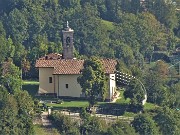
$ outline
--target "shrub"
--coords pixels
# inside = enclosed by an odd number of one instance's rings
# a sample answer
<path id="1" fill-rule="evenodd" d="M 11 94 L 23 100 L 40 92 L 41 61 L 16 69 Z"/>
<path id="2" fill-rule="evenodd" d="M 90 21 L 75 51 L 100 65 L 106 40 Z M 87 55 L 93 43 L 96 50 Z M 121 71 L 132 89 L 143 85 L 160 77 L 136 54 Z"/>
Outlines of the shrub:
<path id="1" fill-rule="evenodd" d="M 57 99 L 57 104 L 63 104 L 65 102 L 61 99 L 59 99 L 58 101 Z"/>

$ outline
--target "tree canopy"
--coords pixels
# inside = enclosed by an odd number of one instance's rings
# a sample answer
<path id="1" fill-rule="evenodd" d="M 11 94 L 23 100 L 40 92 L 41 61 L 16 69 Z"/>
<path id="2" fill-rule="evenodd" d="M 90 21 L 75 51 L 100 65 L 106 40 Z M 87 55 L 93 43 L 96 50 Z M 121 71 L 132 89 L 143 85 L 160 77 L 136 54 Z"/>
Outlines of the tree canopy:
<path id="1" fill-rule="evenodd" d="M 77 82 L 78 80 L 78 82 L 82 88 L 82 91 L 88 99 L 90 106 L 94 106 L 98 99 L 99 98 L 103 100 L 105 99 L 106 95 L 107 86 L 106 82 L 106 78 L 103 67 L 101 62 L 98 58 L 94 57 L 90 57 L 92 58 L 85 60 L 83 65 L 84 69 L 82 69 L 82 75 L 78 77 Z"/>

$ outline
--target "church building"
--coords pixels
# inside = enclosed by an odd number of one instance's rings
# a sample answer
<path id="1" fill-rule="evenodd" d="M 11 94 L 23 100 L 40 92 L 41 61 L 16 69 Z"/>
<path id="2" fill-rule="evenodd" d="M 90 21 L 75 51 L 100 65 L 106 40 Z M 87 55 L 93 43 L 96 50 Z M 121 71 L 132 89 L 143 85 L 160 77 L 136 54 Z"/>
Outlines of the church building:
<path id="1" fill-rule="evenodd" d="M 39 70 L 39 89 L 38 94 L 53 94 L 59 97 L 84 97 L 86 96 L 82 93 L 82 89 L 80 86 L 77 81 L 78 76 L 82 75 L 81 74 L 81 70 L 83 69 L 84 60 L 74 58 L 73 53 L 73 47 L 74 49 L 73 40 L 73 36 L 74 30 L 70 28 L 68 23 L 67 21 L 67 26 L 63 31 L 62 29 L 63 39 L 63 54 L 52 53 L 45 56 L 36 60 L 36 65 L 35 65 Z M 116 90 L 115 73 L 115 67 L 117 63 L 116 60 L 110 59 L 101 59 L 101 60 L 105 73 L 108 77 L 108 93 L 106 98 L 108 101 L 112 101 Z"/>

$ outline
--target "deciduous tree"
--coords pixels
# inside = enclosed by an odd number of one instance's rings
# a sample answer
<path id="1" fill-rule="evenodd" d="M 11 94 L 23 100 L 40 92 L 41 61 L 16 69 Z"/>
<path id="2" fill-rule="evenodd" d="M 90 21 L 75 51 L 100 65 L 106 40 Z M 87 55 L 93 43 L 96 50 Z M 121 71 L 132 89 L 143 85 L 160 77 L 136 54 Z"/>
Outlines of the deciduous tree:
<path id="1" fill-rule="evenodd" d="M 84 61 L 84 69 L 82 69 L 82 74 L 77 80 L 80 85 L 81 85 L 82 91 L 86 96 L 88 99 L 90 106 L 94 106 L 94 105 L 99 97 L 100 98 L 104 100 L 106 95 L 106 77 L 104 72 L 103 69 L 101 62 L 98 58 L 93 57 L 89 59 Z"/>
<path id="2" fill-rule="evenodd" d="M 157 128 L 155 123 L 152 119 L 152 118 L 147 115 L 141 114 L 137 116 L 136 116 L 132 122 L 132 126 L 135 128 L 136 132 L 137 132 L 141 135 L 159 135 L 158 130 L 158 128 Z"/>

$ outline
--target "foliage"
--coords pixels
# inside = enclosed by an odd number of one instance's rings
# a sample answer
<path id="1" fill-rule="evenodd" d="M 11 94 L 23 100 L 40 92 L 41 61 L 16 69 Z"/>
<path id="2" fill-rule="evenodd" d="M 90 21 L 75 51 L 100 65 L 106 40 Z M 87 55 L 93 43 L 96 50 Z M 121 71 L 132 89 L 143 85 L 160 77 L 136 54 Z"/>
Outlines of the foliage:
<path id="1" fill-rule="evenodd" d="M 59 132 L 63 134 L 64 132 L 64 134 L 68 134 L 79 135 L 79 132 L 77 123 L 71 121 L 71 119 L 69 117 L 62 114 L 58 112 L 54 112 L 56 113 L 51 114 L 49 117 L 57 128 Z"/>
<path id="2" fill-rule="evenodd" d="M 36 69 L 34 68 L 35 60 L 43 56 L 48 53 L 62 53 L 61 32 L 64 24 L 67 20 L 70 22 L 70 26 L 75 30 L 74 41 L 75 50 L 79 55 L 92 56 L 91 55 L 109 58 L 117 58 L 124 62 L 128 67 L 132 64 L 138 64 L 141 68 L 145 61 L 151 61 L 154 47 L 159 49 L 157 50 L 167 50 L 168 52 L 172 52 L 178 44 L 178 30 L 179 13 L 175 10 L 178 5 L 171 1 L 157 0 L 149 1 L 146 3 L 140 2 L 140 0 L 127 1 L 123 0 L 72 0 L 63 1 L 65 0 L 40 0 L 36 1 L 28 0 L 23 1 L 19 0 L 14 1 L 10 0 L 5 1 L 0 0 L 0 37 L 1 41 L 0 46 L 0 62 L 3 62 L 5 58 L 11 57 L 16 65 L 20 68 L 22 68 L 22 74 L 25 79 L 33 77 L 34 78 L 38 78 Z"/>
<path id="3" fill-rule="evenodd" d="M 0 94 L 1 116 L 7 116 L 2 118 L 0 126 L 4 128 L 0 134 L 20 134 L 20 129 L 25 134 L 31 134 L 32 123 L 28 113 L 32 107 L 32 100 L 26 92 L 20 91 L 21 87 L 21 75 L 23 79 L 38 78 L 38 73 L 34 66 L 37 59 L 49 53 L 62 53 L 61 32 L 64 24 L 68 19 L 71 28 L 75 29 L 74 42 L 76 57 L 85 57 L 96 56 L 106 58 L 114 58 L 119 61 L 118 70 L 138 77 L 145 85 L 148 96 L 148 102 L 156 104 L 160 106 L 168 106 L 172 108 L 179 108 L 179 85 L 178 81 L 170 81 L 168 77 L 168 64 L 162 61 L 158 61 L 154 67 L 145 69 L 145 63 L 149 63 L 156 60 L 153 56 L 158 56 L 157 60 L 162 59 L 169 62 L 169 57 L 179 45 L 179 41 L 180 34 L 179 29 L 180 25 L 179 0 L 154 0 L 144 3 L 139 0 L 37 0 L 0 0 L 0 63 L 1 67 L 0 78 L 0 90 L 9 92 Z M 100 96 L 105 97 L 105 78 L 100 62 L 95 60 L 94 64 L 98 67 L 98 72 L 90 65 L 94 63 L 87 64 L 84 70 L 88 74 L 84 80 L 79 82 L 89 89 L 84 89 L 91 98 L 90 103 L 95 104 L 96 99 Z M 124 93 L 126 98 L 131 98 L 131 104 L 133 108 L 138 107 L 142 110 L 141 102 L 143 98 L 142 87 L 134 81 Z M 24 84 L 23 89 L 31 90 L 32 95 L 35 95 L 38 86 L 26 84 Z M 166 124 L 163 129 L 161 121 L 156 119 L 157 123 L 160 125 L 160 129 L 165 135 L 166 129 L 169 134 L 173 134 Z M 66 103 L 58 106 L 75 106 L 79 103 L 79 106 L 87 106 L 86 102 Z M 168 120 L 170 113 L 163 114 L 157 114 L 164 119 L 167 116 L 167 121 L 170 121 L 170 126 L 175 122 L 174 118 L 172 121 Z M 6 60 L 10 60 L 7 72 L 4 72 L 3 65 Z M 100 87 L 94 83 L 102 83 Z M 76 132 L 76 129 L 72 129 L 72 133 Z M 95 76 L 99 73 L 100 79 Z M 102 126 L 97 127 L 99 131 Z M 124 132 L 119 128 L 120 133 Z M 90 82 L 85 83 L 86 79 Z M 10 125 L 5 127 L 4 124 Z M 91 89 L 95 89 L 92 93 Z M 26 127 L 30 127 L 26 131 Z M 172 125 L 173 131 L 175 129 Z"/>
<path id="4" fill-rule="evenodd" d="M 130 103 L 130 107 L 132 110 L 133 111 L 138 112 L 142 110 L 143 108 L 142 102 L 144 99 L 144 94 L 145 96 L 144 89 L 140 83 L 136 80 L 132 80 L 129 86 L 125 91 L 123 94 L 125 98 L 125 99 L 129 98 L 131 99 Z"/>
<path id="5" fill-rule="evenodd" d="M 116 134 L 121 135 L 127 135 L 131 134 L 132 135 L 136 135 L 134 128 L 131 127 L 128 123 L 121 121 L 117 121 L 116 123 L 112 124 L 112 126 L 108 128 L 107 133 L 105 134 L 110 135 L 118 135 Z"/>
<path id="6" fill-rule="evenodd" d="M 84 112 L 82 112 L 81 115 L 82 121 L 83 119 L 83 123 L 80 127 L 80 132 L 83 134 L 104 134 L 102 133 L 106 132 L 107 125 L 105 121 L 94 116 L 90 116 L 88 113 Z"/>
<path id="7" fill-rule="evenodd" d="M 170 106 L 173 108 L 180 108 L 180 90 L 179 92 L 180 88 L 180 83 L 176 83 L 178 84 L 174 84 L 170 87 L 169 98 Z"/>
<path id="8" fill-rule="evenodd" d="M 0 127 L 0 134 L 11 134 L 15 135 L 22 134 L 32 135 L 34 132 L 33 128 L 32 119 L 33 118 L 29 117 L 28 107 L 28 103 L 27 106 L 26 104 L 28 100 L 26 100 L 22 102 L 20 101 L 21 99 L 16 100 L 18 98 L 13 95 L 9 94 L 5 88 L 0 87 L 0 120 L 1 118 Z M 22 112 L 22 108 L 23 110 L 25 112 Z M 27 108 L 27 110 L 26 111 L 26 106 Z"/>
<path id="9" fill-rule="evenodd" d="M 8 90 L 8 92 L 12 94 L 16 92 L 15 91 L 19 90 L 20 89 L 21 89 L 22 82 L 21 81 L 21 73 L 18 67 L 14 65 L 11 61 L 10 61 L 3 63 L 3 74 L 1 78 L 1 82 L 4 87 Z"/>
<path id="10" fill-rule="evenodd" d="M 94 57 L 84 61 L 84 69 L 82 69 L 82 74 L 77 80 L 79 84 L 80 84 L 82 88 L 82 92 L 88 97 L 88 99 L 90 106 L 94 106 L 94 105 L 97 101 L 98 98 L 102 98 L 102 100 L 104 100 L 106 96 L 106 79 L 105 74 L 102 67 L 101 61 Z"/>
<path id="11" fill-rule="evenodd" d="M 49 132 L 46 131 L 48 130 L 41 125 L 36 124 L 35 126 L 34 124 L 35 135 L 43 135 L 41 134 L 45 135 L 49 135 Z M 60 135 L 58 131 L 57 131 L 54 127 L 50 133 L 52 133 L 54 135 Z"/>
<path id="12" fill-rule="evenodd" d="M 171 134 L 174 135 L 178 135 L 180 133 L 179 128 L 180 120 L 178 114 L 179 116 L 179 112 L 175 112 L 175 111 L 170 109 L 166 107 L 165 107 L 161 109 L 158 109 L 157 111 L 157 115 L 155 115 L 154 119 L 156 123 L 157 123 L 160 128 L 160 130 L 163 135 L 167 135 Z"/>
<path id="13" fill-rule="evenodd" d="M 31 96 L 29 95 L 27 91 L 24 91 L 21 90 L 17 91 L 14 95 L 15 99 L 17 100 L 17 104 L 19 109 L 19 113 L 21 114 L 25 114 L 26 115 L 31 114 L 29 113 L 33 110 L 34 104 L 34 103 Z"/>
<path id="14" fill-rule="evenodd" d="M 147 115 L 143 115 L 145 114 L 136 116 L 132 122 L 132 126 L 135 128 L 136 132 L 137 132 L 141 135 L 159 135 L 158 130 L 156 127 L 156 125 L 154 121 Z"/>
<path id="15" fill-rule="evenodd" d="M 165 81 L 167 77 L 166 72 L 167 69 L 164 69 L 164 67 L 159 68 L 161 67 L 159 65 L 155 65 L 153 71 L 151 70 L 147 70 L 148 73 L 145 74 L 144 79 L 147 93 L 147 97 L 148 97 L 147 101 L 153 103 L 160 105 L 164 105 L 167 104 L 167 100 L 168 88 L 165 82 L 167 81 Z"/>
<path id="16" fill-rule="evenodd" d="M 60 98 L 57 102 L 57 104 L 63 104 L 65 102 L 62 100 Z"/>

